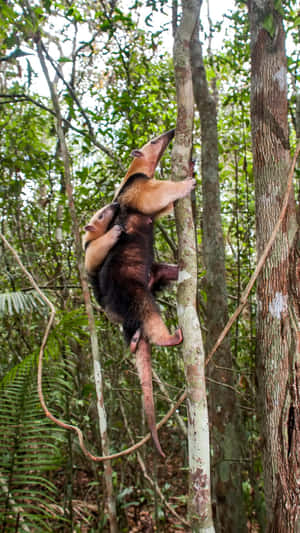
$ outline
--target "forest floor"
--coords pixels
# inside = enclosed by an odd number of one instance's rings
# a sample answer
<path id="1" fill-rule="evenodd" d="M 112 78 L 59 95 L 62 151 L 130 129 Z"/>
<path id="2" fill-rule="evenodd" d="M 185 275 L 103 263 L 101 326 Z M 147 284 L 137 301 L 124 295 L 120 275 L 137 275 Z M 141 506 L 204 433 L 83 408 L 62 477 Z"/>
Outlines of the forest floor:
<path id="1" fill-rule="evenodd" d="M 116 461 L 113 468 L 117 475 L 114 479 L 117 498 L 117 516 L 119 523 L 119 530 L 123 533 L 186 533 L 188 528 L 168 510 L 149 482 L 145 479 L 135 455 Z M 179 517 L 187 520 L 186 500 L 187 494 L 187 473 L 184 467 L 184 452 L 180 446 L 181 438 L 172 431 L 171 436 L 167 429 L 160 432 L 160 440 L 162 447 L 166 454 L 166 459 L 161 459 L 150 444 L 141 452 L 148 476 L 155 482 L 155 476 L 160 489 L 169 505 L 173 507 Z M 73 533 L 94 533 L 98 532 L 109 533 L 106 510 L 104 506 L 103 489 L 103 468 L 87 464 L 79 467 L 73 472 L 73 493 L 72 497 Z M 62 492 L 66 491 L 66 478 L 56 476 L 55 484 Z M 102 516 L 106 516 L 105 524 L 99 528 Z M 99 482 L 95 481 L 97 477 L 96 471 L 98 471 Z M 67 527 L 64 531 L 69 531 Z"/>

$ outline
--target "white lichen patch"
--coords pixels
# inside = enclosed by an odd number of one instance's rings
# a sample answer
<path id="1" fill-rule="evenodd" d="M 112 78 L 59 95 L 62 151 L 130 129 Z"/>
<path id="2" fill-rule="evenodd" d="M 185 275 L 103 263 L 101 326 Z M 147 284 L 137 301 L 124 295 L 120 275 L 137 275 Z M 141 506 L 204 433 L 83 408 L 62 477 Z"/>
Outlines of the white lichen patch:
<path id="1" fill-rule="evenodd" d="M 179 272 L 178 279 L 178 283 L 182 283 L 182 282 L 191 278 L 191 274 L 185 270 L 180 270 Z"/>
<path id="2" fill-rule="evenodd" d="M 182 316 L 184 312 L 185 307 L 183 305 L 179 304 L 177 304 L 177 314 L 178 316 Z"/>
<path id="3" fill-rule="evenodd" d="M 256 0 L 255 3 L 259 9 L 264 9 L 264 5 L 265 5 L 263 0 Z"/>
<path id="4" fill-rule="evenodd" d="M 178 303 L 177 306 L 177 315 L 183 318 L 181 319 L 184 320 L 185 320 L 187 316 L 188 313 L 189 315 L 189 306 L 187 305 L 183 305 Z"/>
<path id="5" fill-rule="evenodd" d="M 257 300 L 257 311 L 258 313 L 262 312 L 263 307 L 262 302 L 258 297 Z"/>
<path id="6" fill-rule="evenodd" d="M 274 78 L 278 83 L 280 91 L 285 91 L 286 89 L 286 70 L 284 66 L 282 66 L 276 73 L 274 76 Z"/>
<path id="7" fill-rule="evenodd" d="M 196 312 L 195 307 L 192 305 L 185 305 L 187 306 L 178 305 L 177 309 L 178 315 L 179 316 L 181 316 L 181 322 L 185 327 L 190 328 L 192 332 L 196 330 L 199 326 L 199 322 L 197 313 Z"/>
<path id="8" fill-rule="evenodd" d="M 270 302 L 269 307 L 269 311 L 271 315 L 275 318 L 279 319 L 281 318 L 281 314 L 286 312 L 287 310 L 288 294 L 284 295 L 280 292 L 276 292 L 274 299 Z"/>
<path id="9" fill-rule="evenodd" d="M 100 365 L 99 361 L 95 360 L 94 361 L 94 372 L 95 382 L 97 386 L 101 387 L 102 383 L 101 365 Z"/>

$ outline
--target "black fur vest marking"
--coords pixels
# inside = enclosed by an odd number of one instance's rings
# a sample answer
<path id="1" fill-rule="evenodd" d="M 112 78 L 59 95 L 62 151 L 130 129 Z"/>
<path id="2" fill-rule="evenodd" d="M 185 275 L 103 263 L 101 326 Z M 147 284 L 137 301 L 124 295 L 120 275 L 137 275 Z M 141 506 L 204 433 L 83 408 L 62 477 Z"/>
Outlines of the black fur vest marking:
<path id="1" fill-rule="evenodd" d="M 139 294 L 147 290 L 153 259 L 153 222 L 150 217 L 122 206 L 113 223 L 122 225 L 124 230 L 115 246 L 111 249 L 98 271 L 91 275 L 90 279 L 96 299 L 108 314 L 118 318 L 118 321 L 122 323 L 126 340 L 129 342 L 132 336 L 141 325 L 140 312 L 137 307 L 141 304 Z"/>
<path id="2" fill-rule="evenodd" d="M 148 180 L 150 179 L 146 174 L 142 173 L 134 173 L 129 177 L 120 190 L 115 200 L 116 201 L 118 201 L 118 199 L 132 184 L 134 182 L 138 180 L 142 181 L 143 180 Z"/>

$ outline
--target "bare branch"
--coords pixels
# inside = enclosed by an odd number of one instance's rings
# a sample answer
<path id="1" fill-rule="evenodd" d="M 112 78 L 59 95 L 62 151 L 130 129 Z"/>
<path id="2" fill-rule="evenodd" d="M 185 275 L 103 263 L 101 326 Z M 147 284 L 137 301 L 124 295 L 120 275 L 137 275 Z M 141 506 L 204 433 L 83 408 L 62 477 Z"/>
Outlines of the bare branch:
<path id="1" fill-rule="evenodd" d="M 125 172 L 124 167 L 120 159 L 116 156 L 112 150 L 98 141 L 97 140 L 94 134 L 89 131 L 85 131 L 76 127 L 67 119 L 61 117 L 61 119 L 69 128 L 83 136 L 88 136 L 94 146 L 98 148 L 104 153 L 110 157 L 118 166 L 123 173 Z M 29 96 L 25 94 L 0 94 L 0 98 L 13 98 L 15 102 L 16 100 L 23 101 L 28 101 L 40 108 L 46 111 L 55 117 L 56 115 L 55 111 L 41 103 Z M 0 104 L 7 104 L 12 103 L 8 100 L 3 100 Z"/>
<path id="2" fill-rule="evenodd" d="M 155 371 L 156 370 L 152 369 L 153 376 L 159 387 L 161 391 L 168 401 L 171 406 L 173 407 L 173 402 L 169 395 L 167 390 L 165 386 L 158 375 Z M 178 413 L 175 412 L 175 416 L 177 420 L 179 426 L 181 430 L 185 437 L 187 437 L 187 430 L 186 426 L 181 417 Z"/>
<path id="3" fill-rule="evenodd" d="M 97 141 L 92 125 L 88 116 L 86 112 L 83 108 L 73 88 L 64 78 L 58 67 L 57 68 L 55 61 L 51 57 L 42 41 L 40 41 L 41 47 L 48 60 L 51 64 L 58 76 L 62 81 L 68 90 L 73 99 L 77 106 L 87 125 L 90 137 L 93 141 L 94 145 L 98 147 L 107 154 L 110 158 L 116 162 L 120 169 L 124 172 L 124 168 L 122 163 L 118 156 L 109 148 L 102 145 Z"/>
<path id="4" fill-rule="evenodd" d="M 186 526 L 190 527 L 190 524 L 182 517 L 176 512 L 174 508 L 170 505 L 166 499 L 157 483 L 150 476 L 147 472 L 146 466 L 142 458 L 141 454 L 137 451 L 137 456 L 138 462 L 145 478 L 154 489 L 161 500 L 165 506 L 174 517 Z M 133 443 L 132 433 L 129 426 L 124 407 L 120 400 L 120 406 L 124 421 L 125 427 L 130 438 Z"/>

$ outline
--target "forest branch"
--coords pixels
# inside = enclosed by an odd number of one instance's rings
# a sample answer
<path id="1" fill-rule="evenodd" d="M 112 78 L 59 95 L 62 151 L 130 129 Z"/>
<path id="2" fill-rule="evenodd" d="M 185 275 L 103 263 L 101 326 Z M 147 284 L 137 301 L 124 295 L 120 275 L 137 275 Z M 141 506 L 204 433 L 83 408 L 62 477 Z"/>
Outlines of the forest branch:
<path id="1" fill-rule="evenodd" d="M 180 522 L 186 526 L 190 527 L 190 524 L 182 517 L 176 512 L 174 508 L 170 505 L 166 499 L 157 483 L 151 478 L 147 472 L 145 464 L 140 453 L 137 451 L 137 457 L 140 467 L 145 478 L 158 495 L 161 500 L 170 513 L 177 518 Z M 131 441 L 134 442 L 131 430 L 129 426 L 124 407 L 120 400 L 120 407 L 123 417 L 125 426 L 128 434 Z"/>
<path id="2" fill-rule="evenodd" d="M 97 140 L 95 135 L 92 130 L 88 127 L 88 132 L 73 125 L 67 118 L 61 117 L 62 122 L 72 130 L 81 135 L 89 138 L 93 145 L 98 148 L 104 153 L 112 159 L 118 166 L 122 173 L 125 173 L 124 167 L 120 159 L 116 156 L 112 150 L 101 143 Z M 29 96 L 24 93 L 19 94 L 0 94 L 0 98 L 12 98 L 16 101 L 27 101 L 40 108 L 47 112 L 56 118 L 56 114 L 54 110 L 48 107 Z M 3 100 L 0 104 L 7 104 L 12 103 L 8 100 Z"/>

